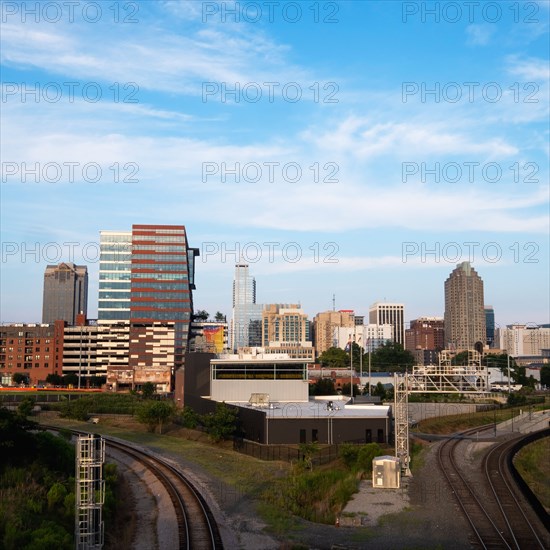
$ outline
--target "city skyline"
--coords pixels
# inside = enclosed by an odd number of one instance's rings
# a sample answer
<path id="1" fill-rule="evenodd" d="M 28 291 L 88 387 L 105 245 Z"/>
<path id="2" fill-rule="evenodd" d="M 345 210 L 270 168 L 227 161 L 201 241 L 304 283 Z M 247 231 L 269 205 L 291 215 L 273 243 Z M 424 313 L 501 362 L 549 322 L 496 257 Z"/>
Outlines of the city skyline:
<path id="1" fill-rule="evenodd" d="M 428 314 L 422 313 L 415 315 L 408 312 L 407 303 L 397 304 L 390 300 L 378 300 L 370 303 L 366 310 L 359 309 L 352 304 L 347 304 L 347 307 L 338 307 L 335 295 L 332 295 L 330 307 L 316 311 L 306 311 L 300 300 L 296 301 L 312 321 L 319 313 L 331 311 L 337 312 L 346 311 L 353 311 L 355 315 L 364 316 L 367 320 L 378 305 L 398 306 L 404 306 L 404 324 L 403 331 L 409 328 L 411 322 L 418 318 L 431 317 L 444 317 L 444 305 L 440 313 Z M 110 261 L 115 257 L 117 262 L 125 265 L 129 275 L 131 267 L 131 255 L 132 231 L 100 230 L 102 244 L 101 250 L 115 256 L 108 261 Z M 126 300 L 120 313 L 111 319 L 103 318 L 98 314 L 101 310 L 101 289 L 96 297 L 88 301 L 88 319 L 96 319 L 100 322 L 107 323 L 115 321 L 130 320 L 129 289 L 126 291 L 122 290 L 121 298 L 116 299 L 122 303 Z M 240 268 L 245 268 L 246 273 L 245 278 L 252 280 L 252 286 L 244 293 L 255 301 L 251 303 L 258 308 L 256 315 L 260 316 L 265 305 L 284 303 L 280 300 L 275 300 L 271 302 L 263 301 L 257 301 L 257 282 L 254 271 L 250 271 L 250 265 L 238 264 L 232 266 L 233 272 L 232 285 L 233 303 L 235 299 L 235 282 Z M 194 306 L 194 311 L 205 310 L 210 314 L 210 320 L 214 319 L 214 314 L 218 311 L 223 312 L 231 325 L 233 307 L 229 309 L 227 313 L 221 308 L 214 304 L 210 309 L 200 304 Z M 502 323 L 494 322 L 496 329 L 516 324 L 531 324 L 544 325 L 548 324 L 549 320 L 533 321 L 527 321 L 520 318 L 510 322 Z M 0 322 L 4 324 L 17 323 L 44 323 L 36 319 L 2 320 Z M 121 292 L 120 289 L 105 287 L 105 281 L 102 286 L 110 292 Z M 133 224 L 138 227 L 177 227 L 159 225 L 143 226 Z M 443 304 L 445 303 L 444 292 L 445 278 L 442 282 L 442 290 Z M 120 276 L 120 266 L 113 272 Z M 462 264 L 457 264 L 453 271 L 457 271 Z M 105 271 L 105 262 L 99 272 Z M 494 314 L 494 308 L 484 303 L 484 306 L 492 308 Z M 197 289 L 194 289 L 193 296 L 197 295 Z M 447 279 L 451 276 L 448 271 Z M 80 268 L 88 266 L 75 266 Z M 499 318 L 497 313 L 494 318 Z M 231 335 L 231 327 L 228 331 Z M 51 268 L 59 266 L 48 266 Z M 190 248 L 189 250 L 198 250 Z M 195 272 L 195 281 L 197 280 Z"/>
<path id="2" fill-rule="evenodd" d="M 443 281 L 457 264 L 468 260 L 484 278 L 487 303 L 494 305 L 497 325 L 548 321 L 550 304 L 548 134 L 549 107 L 548 2 L 532 2 L 530 13 L 498 7 L 500 15 L 468 3 L 455 18 L 435 2 L 436 16 L 423 12 L 423 2 L 312 2 L 297 9 L 284 2 L 260 13 L 238 12 L 246 3 L 222 2 L 134 2 L 100 12 L 96 21 L 77 4 L 72 12 L 61 1 L 58 20 L 53 21 L 54 6 L 23 17 L 23 3 L 3 14 L 1 44 L 2 84 L 0 321 L 39 321 L 40 288 L 36 284 L 47 265 L 66 262 L 89 266 L 91 318 L 98 289 L 99 229 L 125 230 L 134 222 L 187 225 L 191 244 L 199 248 L 195 307 L 230 315 L 233 264 L 248 262 L 260 284 L 258 303 L 300 303 L 309 316 L 331 308 L 335 293 L 337 309 L 351 309 L 366 315 L 371 304 L 382 300 L 406 304 L 407 319 L 444 314 Z"/>

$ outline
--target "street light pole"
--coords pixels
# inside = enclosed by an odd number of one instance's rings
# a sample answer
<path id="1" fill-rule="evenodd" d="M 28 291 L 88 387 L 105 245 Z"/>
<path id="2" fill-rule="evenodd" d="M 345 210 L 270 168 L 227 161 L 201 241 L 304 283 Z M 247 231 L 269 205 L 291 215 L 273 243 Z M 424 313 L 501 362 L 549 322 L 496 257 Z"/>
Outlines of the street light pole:
<path id="1" fill-rule="evenodd" d="M 508 392 L 510 395 L 511 389 L 510 370 L 510 355 L 508 352 L 507 357 L 507 364 L 508 382 Z"/>
<path id="2" fill-rule="evenodd" d="M 350 385 L 350 392 L 351 400 L 353 400 L 353 342 L 351 338 L 351 332 L 350 334 Z"/>

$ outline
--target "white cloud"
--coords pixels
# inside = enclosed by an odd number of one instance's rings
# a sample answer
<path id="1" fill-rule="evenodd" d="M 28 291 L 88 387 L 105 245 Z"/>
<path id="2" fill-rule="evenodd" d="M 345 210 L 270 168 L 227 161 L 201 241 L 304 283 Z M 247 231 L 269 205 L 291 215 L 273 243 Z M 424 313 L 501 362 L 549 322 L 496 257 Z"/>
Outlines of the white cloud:
<path id="1" fill-rule="evenodd" d="M 550 67 L 548 59 L 533 58 L 533 57 L 524 58 L 518 55 L 511 55 L 506 58 L 508 72 L 513 75 L 526 81 L 530 81 L 543 82 L 547 88 L 550 77 Z"/>
<path id="2" fill-rule="evenodd" d="M 384 154 L 399 153 L 402 158 L 448 154 L 457 155 L 463 153 L 470 154 L 481 154 L 491 158 L 508 157 L 518 152 L 517 148 L 501 138 L 494 138 L 483 141 L 461 133 L 449 131 L 449 123 L 417 122 L 389 122 L 383 123 L 360 117 L 349 117 L 332 129 L 324 132 L 314 129 L 304 132 L 303 137 L 313 142 L 319 149 L 334 152 L 345 152 L 351 156 L 362 159 L 368 159 Z"/>
<path id="3" fill-rule="evenodd" d="M 495 32 L 494 25 L 472 24 L 466 27 L 467 41 L 465 42 L 469 45 L 475 46 L 479 45 L 483 46 L 488 44 L 494 32 Z"/>

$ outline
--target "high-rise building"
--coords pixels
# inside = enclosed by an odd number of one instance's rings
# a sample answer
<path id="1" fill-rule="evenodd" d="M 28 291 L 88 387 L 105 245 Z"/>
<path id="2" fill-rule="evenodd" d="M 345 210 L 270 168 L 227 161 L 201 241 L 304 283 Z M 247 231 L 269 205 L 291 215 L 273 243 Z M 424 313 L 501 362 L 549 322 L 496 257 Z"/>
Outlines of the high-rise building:
<path id="1" fill-rule="evenodd" d="M 308 341 L 308 325 L 307 314 L 303 312 L 299 304 L 269 304 L 264 306 L 262 314 L 262 346 L 270 346 L 276 343 L 300 343 Z"/>
<path id="2" fill-rule="evenodd" d="M 550 328 L 542 326 L 521 324 L 513 324 L 497 330 L 499 348 L 506 351 L 510 355 L 514 357 L 529 356 L 541 356 L 544 349 L 550 349 Z"/>
<path id="3" fill-rule="evenodd" d="M 256 281 L 249 273 L 249 266 L 246 264 L 237 264 L 235 267 L 235 272 L 233 284 L 233 307 L 230 331 L 230 347 L 236 352 L 240 347 L 257 346 L 261 346 L 262 334 L 261 324 L 263 306 L 260 304 L 256 304 Z"/>
<path id="4" fill-rule="evenodd" d="M 485 317 L 487 345 L 491 348 L 493 348 L 495 344 L 495 319 L 494 308 L 490 305 L 486 305 L 484 308 L 485 313 Z"/>
<path id="5" fill-rule="evenodd" d="M 170 225 L 132 225 L 132 236 L 130 306 L 130 320 L 132 324 L 139 323 L 170 322 L 174 323 L 175 339 L 175 369 L 183 364 L 183 357 L 187 349 L 189 330 L 193 308 L 192 292 L 195 288 L 194 279 L 195 257 L 199 255 L 199 249 L 189 247 L 184 226 Z M 130 355 L 132 355 L 132 346 L 130 346 Z"/>
<path id="6" fill-rule="evenodd" d="M 124 321 L 130 321 L 130 287 L 132 243 L 132 231 L 100 231 L 99 291 L 98 312 L 98 324 Z"/>
<path id="7" fill-rule="evenodd" d="M 351 327 L 339 327 L 336 332 L 337 338 L 337 347 L 348 350 L 352 342 L 356 343 L 361 348 L 367 353 L 373 352 L 386 343 L 392 341 L 393 329 L 392 325 L 388 324 L 384 325 L 367 324 L 367 325 L 362 324 Z"/>
<path id="8" fill-rule="evenodd" d="M 88 280 L 87 266 L 79 266 L 72 263 L 61 263 L 57 265 L 48 265 L 45 270 L 44 279 L 42 324 L 52 324 L 57 320 L 63 320 L 70 324 L 75 324 L 78 313 L 87 314 Z"/>
<path id="9" fill-rule="evenodd" d="M 406 343 L 405 348 L 413 353 L 416 350 L 441 350 L 445 348 L 444 327 L 444 319 L 437 317 L 423 317 L 410 321 L 410 328 L 405 330 L 405 339 Z"/>
<path id="10" fill-rule="evenodd" d="M 185 227 L 181 225 L 132 225 L 132 231 L 102 231 L 100 242 L 100 276 L 98 318 L 99 324 L 112 324 L 126 322 L 133 324 L 174 323 L 174 365 L 176 369 L 183 364 L 183 357 L 187 349 L 189 328 L 193 309 L 192 292 L 195 288 L 194 279 L 195 257 L 199 255 L 198 249 L 188 247 Z M 128 353 L 132 355 L 131 342 Z"/>
<path id="11" fill-rule="evenodd" d="M 394 342 L 398 343 L 404 347 L 405 343 L 404 304 L 398 303 L 377 302 L 369 307 L 369 324 L 382 325 L 390 324 L 393 328 L 393 334 L 392 338 Z"/>
<path id="12" fill-rule="evenodd" d="M 444 283 L 445 295 L 445 310 L 444 319 L 446 348 L 457 350 L 477 349 L 481 352 L 486 341 L 486 323 L 484 305 L 484 290 L 483 281 L 469 262 L 461 262 L 452 272 Z"/>
<path id="13" fill-rule="evenodd" d="M 314 317 L 313 324 L 314 342 L 317 354 L 321 354 L 330 348 L 338 346 L 338 333 L 337 329 L 340 327 L 355 327 L 354 314 L 353 310 L 342 310 L 338 311 L 330 310 L 329 311 L 321 312 Z"/>

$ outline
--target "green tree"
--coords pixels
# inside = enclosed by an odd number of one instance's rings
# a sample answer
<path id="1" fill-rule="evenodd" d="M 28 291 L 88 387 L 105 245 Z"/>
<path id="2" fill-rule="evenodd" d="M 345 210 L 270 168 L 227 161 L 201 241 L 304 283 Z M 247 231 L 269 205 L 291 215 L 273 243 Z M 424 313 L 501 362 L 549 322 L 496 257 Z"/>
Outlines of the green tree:
<path id="1" fill-rule="evenodd" d="M 22 373 L 14 373 L 12 377 L 12 381 L 17 385 L 22 384 L 28 384 L 28 376 Z"/>
<path id="2" fill-rule="evenodd" d="M 106 376 L 98 376 L 94 374 L 90 377 L 89 382 L 90 387 L 95 388 L 99 388 L 105 384 L 106 382 Z"/>
<path id="3" fill-rule="evenodd" d="M 141 390 L 143 399 L 151 399 L 155 393 L 156 391 L 156 386 L 151 382 L 145 382 L 147 383 L 143 384 Z"/>
<path id="4" fill-rule="evenodd" d="M 228 438 L 235 432 L 238 413 L 236 409 L 228 406 L 224 403 L 217 402 L 216 405 L 215 412 L 204 415 L 201 419 L 212 441 L 217 442 Z"/>
<path id="5" fill-rule="evenodd" d="M 451 359 L 451 365 L 455 366 L 459 366 L 463 365 L 468 364 L 469 352 L 467 351 L 462 351 L 454 355 Z"/>
<path id="6" fill-rule="evenodd" d="M 350 388 L 351 384 L 348 382 L 342 385 L 342 395 L 350 395 Z M 357 384 L 353 383 L 353 396 L 357 396 L 361 394 Z"/>
<path id="7" fill-rule="evenodd" d="M 63 385 L 71 385 L 75 387 L 78 386 L 78 381 L 79 379 L 77 374 L 74 373 L 70 373 L 63 376 Z"/>
<path id="8" fill-rule="evenodd" d="M 193 316 L 194 319 L 198 321 L 207 321 L 209 317 L 209 313 L 205 310 L 198 310 Z"/>
<path id="9" fill-rule="evenodd" d="M 310 470 L 313 470 L 313 458 L 319 451 L 319 446 L 315 441 L 310 443 L 303 443 L 299 445 L 299 451 L 301 459 L 305 467 Z"/>
<path id="10" fill-rule="evenodd" d="M 550 388 L 550 365 L 543 365 L 541 369 L 540 378 L 541 376 L 541 385 L 547 387 L 545 388 Z"/>
<path id="11" fill-rule="evenodd" d="M 67 495 L 67 490 L 62 483 L 56 482 L 51 487 L 47 494 L 48 506 L 49 509 L 52 510 L 62 503 L 63 503 Z"/>
<path id="12" fill-rule="evenodd" d="M 25 418 L 31 415 L 36 401 L 33 397 L 25 397 L 21 402 L 18 407 L 18 414 Z"/>
<path id="13" fill-rule="evenodd" d="M 46 378 L 46 383 L 56 386 L 59 386 L 63 384 L 63 379 L 61 375 L 57 374 L 48 374 Z"/>
<path id="14" fill-rule="evenodd" d="M 218 322 L 226 322 L 226 316 L 222 313 L 218 311 L 217 311 L 215 315 L 215 321 Z"/>
<path id="15" fill-rule="evenodd" d="M 349 356 L 343 349 L 335 347 L 331 347 L 324 352 L 320 355 L 318 360 L 323 368 L 336 369 L 342 369 L 349 368 L 350 363 Z"/>
<path id="16" fill-rule="evenodd" d="M 139 422 L 147 424 L 150 430 L 153 431 L 158 427 L 158 433 L 162 435 L 162 429 L 164 424 L 172 419 L 175 414 L 175 407 L 173 403 L 166 401 L 154 401 L 150 400 L 143 403 L 143 404 L 138 410 L 136 415 Z"/>
<path id="17" fill-rule="evenodd" d="M 194 429 L 196 428 L 199 422 L 199 415 L 191 408 L 185 405 L 182 410 L 178 415 L 179 421 L 185 428 Z"/>
<path id="18" fill-rule="evenodd" d="M 329 378 L 319 378 L 315 383 L 310 385 L 310 395 L 335 395 L 337 394 L 333 380 Z"/>
<path id="19" fill-rule="evenodd" d="M 378 382 L 374 388 L 371 395 L 378 396 L 383 400 L 386 399 L 386 390 L 384 386 L 381 382 Z"/>
<path id="20" fill-rule="evenodd" d="M 76 399 L 72 399 L 61 403 L 60 416 L 64 418 L 70 418 L 78 420 L 87 421 L 92 410 L 92 401 L 84 397 Z"/>
<path id="21" fill-rule="evenodd" d="M 410 351 L 404 349 L 401 344 L 394 342 L 385 342 L 371 354 L 371 366 L 377 370 L 405 370 L 405 368 L 414 365 L 414 357 Z"/>

